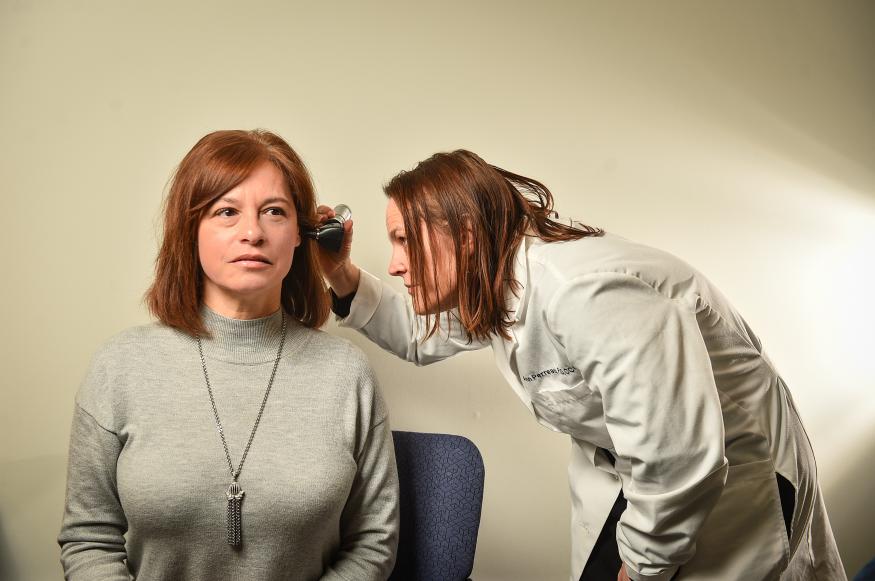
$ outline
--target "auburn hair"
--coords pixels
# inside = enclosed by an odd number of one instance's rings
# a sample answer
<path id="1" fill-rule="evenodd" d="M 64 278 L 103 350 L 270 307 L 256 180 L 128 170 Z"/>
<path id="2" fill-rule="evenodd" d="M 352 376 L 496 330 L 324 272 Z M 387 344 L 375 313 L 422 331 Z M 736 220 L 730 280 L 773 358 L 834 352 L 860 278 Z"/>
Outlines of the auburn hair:
<path id="1" fill-rule="evenodd" d="M 473 152 L 461 149 L 447 153 L 438 153 L 416 165 L 415 169 L 400 172 L 384 186 L 384 193 L 398 205 L 404 223 L 409 265 L 419 301 L 424 299 L 434 290 L 434 296 L 440 296 L 439 289 L 424 289 L 420 284 L 432 281 L 438 288 L 441 283 L 437 268 L 440 252 L 432 252 L 430 264 L 425 260 L 423 232 L 429 237 L 428 247 L 445 252 L 434 235 L 437 230 L 449 236 L 454 252 L 458 299 L 458 317 L 468 339 L 485 340 L 492 333 L 509 339 L 512 315 L 507 306 L 508 293 L 520 291 L 520 283 L 514 277 L 515 255 L 525 235 L 533 235 L 547 242 L 560 242 L 605 234 L 601 229 L 577 223 L 573 226 L 554 221 L 553 196 L 547 187 L 538 181 L 489 164 Z M 438 331 L 441 316 L 426 315 L 426 339 Z M 431 269 L 432 277 L 425 277 L 426 269 Z"/>
<path id="2" fill-rule="evenodd" d="M 257 129 L 252 131 L 236 130 L 216 131 L 201 138 L 185 156 L 173 175 L 170 188 L 163 207 L 163 240 L 156 260 L 154 281 L 144 297 L 150 312 L 163 323 L 192 335 L 209 335 L 199 314 L 203 298 L 204 274 L 200 264 L 197 244 L 200 221 L 211 205 L 220 197 L 241 183 L 258 167 L 266 162 L 272 163 L 283 175 L 297 214 L 299 231 L 315 228 L 317 221 L 315 189 L 308 171 L 300 157 L 282 138 L 266 130 Z M 291 269 L 282 281 L 281 306 L 288 315 L 305 326 L 314 328 L 322 326 L 329 315 L 330 301 L 317 257 L 313 239 L 301 235 L 301 243 L 295 250 Z"/>

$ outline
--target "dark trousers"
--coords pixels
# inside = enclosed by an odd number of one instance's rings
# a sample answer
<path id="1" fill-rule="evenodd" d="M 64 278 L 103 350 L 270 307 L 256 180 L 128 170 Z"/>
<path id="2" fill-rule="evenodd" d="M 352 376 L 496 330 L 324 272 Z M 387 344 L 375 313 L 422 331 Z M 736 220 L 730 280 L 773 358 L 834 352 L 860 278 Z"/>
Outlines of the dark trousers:
<path id="1" fill-rule="evenodd" d="M 616 540 L 616 529 L 618 521 L 627 506 L 627 502 L 621 490 L 598 537 L 588 560 L 580 577 L 580 581 L 616 581 L 622 562 L 619 555 Z M 787 531 L 788 539 L 791 535 L 792 518 L 795 505 L 795 496 L 796 492 L 791 483 L 780 474 L 776 474 L 783 515 Z"/>
<path id="2" fill-rule="evenodd" d="M 622 562 L 619 555 L 616 539 L 616 529 L 618 520 L 626 508 L 627 502 L 621 490 L 598 537 L 580 578 L 580 581 L 616 581 Z"/>

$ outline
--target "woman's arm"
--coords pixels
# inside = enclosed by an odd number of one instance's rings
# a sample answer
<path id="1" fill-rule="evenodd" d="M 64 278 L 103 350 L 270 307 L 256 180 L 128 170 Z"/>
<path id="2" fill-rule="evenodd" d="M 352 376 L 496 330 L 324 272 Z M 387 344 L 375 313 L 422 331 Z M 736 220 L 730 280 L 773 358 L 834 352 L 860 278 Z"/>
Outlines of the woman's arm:
<path id="1" fill-rule="evenodd" d="M 340 320 L 340 325 L 358 330 L 372 341 L 401 358 L 419 365 L 425 365 L 436 362 L 463 351 L 475 350 L 488 346 L 487 342 L 474 340 L 468 341 L 457 319 L 452 312 L 441 313 L 441 326 L 438 332 L 425 341 L 421 340 L 426 332 L 424 318 L 415 314 L 411 302 L 368 272 L 361 270 L 357 288 L 348 316 Z"/>
<path id="2" fill-rule="evenodd" d="M 606 425 L 613 445 L 628 505 L 618 524 L 617 536 L 619 551 L 629 577 L 634 580 L 667 580 L 695 554 L 697 533 L 721 495 L 727 473 L 721 405 L 708 353 L 696 320 L 695 307 L 665 296 L 635 276 L 615 273 L 597 273 L 570 280 L 560 287 L 547 309 L 548 324 L 590 386 L 601 394 Z"/>
<path id="3" fill-rule="evenodd" d="M 116 478 L 116 463 L 122 447 L 117 435 L 102 426 L 86 411 L 77 404 L 72 423 L 65 509 L 62 526 L 58 540 L 61 550 L 61 561 L 66 579 L 72 581 L 88 581 L 97 579 L 109 581 L 129 581 L 131 577 L 127 569 L 124 533 L 127 529 L 127 521 L 119 501 Z"/>
<path id="4" fill-rule="evenodd" d="M 355 293 L 348 313 L 340 316 L 340 325 L 357 330 L 386 350 L 401 358 L 419 365 L 434 363 L 460 352 L 484 348 L 489 342 L 468 341 L 453 313 L 441 313 L 441 330 L 426 341 L 420 341 L 425 332 L 424 318 L 416 316 L 410 303 L 387 284 L 353 264 L 350 258 L 353 233 L 353 221 L 349 220 L 344 223 L 345 238 L 340 251 L 334 253 L 319 247 L 318 254 L 323 272 L 329 285 L 337 296 L 342 298 Z M 317 208 L 322 221 L 334 216 L 334 210 L 324 205 Z"/>
<path id="5" fill-rule="evenodd" d="M 362 403 L 361 418 L 367 420 L 355 444 L 357 471 L 341 519 L 341 545 L 335 559 L 321 581 L 382 581 L 388 578 L 394 566 L 399 536 L 399 488 L 393 441 L 385 406 L 380 395 L 375 377 L 364 357 L 360 355 L 359 368 L 363 370 L 357 390 Z"/>

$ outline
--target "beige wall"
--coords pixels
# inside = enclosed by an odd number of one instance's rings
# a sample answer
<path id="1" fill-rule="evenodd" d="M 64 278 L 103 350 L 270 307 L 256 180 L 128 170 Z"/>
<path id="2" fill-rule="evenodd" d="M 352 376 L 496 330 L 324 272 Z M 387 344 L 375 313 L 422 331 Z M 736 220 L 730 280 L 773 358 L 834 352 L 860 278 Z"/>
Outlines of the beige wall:
<path id="1" fill-rule="evenodd" d="M 553 189 L 559 211 L 681 255 L 714 279 L 753 325 L 791 386 L 812 435 L 835 531 L 850 571 L 875 554 L 875 469 L 875 360 L 872 341 L 875 238 L 875 6 L 869 2 L 512 3 L 508 2 L 213 2 L 198 7 L 188 2 L 1 0 L 0 5 L 0 174 L 3 183 L 2 392 L 0 407 L 0 578 L 58 579 L 56 536 L 62 511 L 67 441 L 73 394 L 95 347 L 115 331 L 149 320 L 139 300 L 150 280 L 161 195 L 173 167 L 200 136 L 213 129 L 267 127 L 285 136 L 309 163 L 323 201 L 349 203 L 357 219 L 356 261 L 384 277 L 388 258 L 380 185 L 397 171 L 438 150 L 469 147 L 499 165 L 542 179 Z M 567 439 L 536 426 L 482 351 L 421 370 L 386 355 L 353 334 L 329 327 L 364 347 L 381 378 L 396 429 L 463 433 L 478 443 L 487 464 L 487 485 L 475 573 L 477 581 L 565 579 L 568 573 Z"/>

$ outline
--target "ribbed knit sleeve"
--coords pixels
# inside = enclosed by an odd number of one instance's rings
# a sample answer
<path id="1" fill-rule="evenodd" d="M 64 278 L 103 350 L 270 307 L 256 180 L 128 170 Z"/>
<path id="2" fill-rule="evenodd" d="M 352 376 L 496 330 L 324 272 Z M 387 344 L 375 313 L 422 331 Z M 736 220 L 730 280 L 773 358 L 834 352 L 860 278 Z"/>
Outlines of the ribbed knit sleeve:
<path id="1" fill-rule="evenodd" d="M 66 580 L 127 581 L 131 579 L 126 564 L 125 537 L 127 522 L 118 497 L 116 478 L 116 463 L 122 446 L 117 435 L 100 425 L 92 415 L 77 404 L 72 422 L 65 511 L 58 541 L 61 548 L 61 560 Z"/>
<path id="2" fill-rule="evenodd" d="M 65 510 L 58 542 L 61 548 L 61 561 L 66 579 L 73 581 L 85 580 L 124 581 L 131 579 L 126 562 L 125 533 L 129 527 L 119 499 L 116 466 L 123 445 L 115 425 L 114 401 L 110 394 L 112 353 L 106 344 L 93 357 L 88 371 L 77 393 L 71 429 Z"/>
<path id="3" fill-rule="evenodd" d="M 321 579 L 327 581 L 374 581 L 388 579 L 394 565 L 399 536 L 399 488 L 393 441 L 385 404 L 381 396 L 374 373 L 361 352 L 355 348 L 350 367 L 358 373 L 359 420 L 361 424 L 355 445 L 357 470 L 341 519 L 341 545 L 335 560 Z"/>

